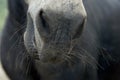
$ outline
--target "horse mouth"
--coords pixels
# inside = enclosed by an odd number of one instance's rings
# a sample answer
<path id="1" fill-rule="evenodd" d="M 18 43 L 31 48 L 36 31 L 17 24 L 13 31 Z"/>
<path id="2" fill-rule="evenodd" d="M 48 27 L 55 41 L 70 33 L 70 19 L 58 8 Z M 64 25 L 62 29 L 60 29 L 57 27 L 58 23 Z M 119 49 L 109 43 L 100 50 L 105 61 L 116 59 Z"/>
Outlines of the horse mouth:
<path id="1" fill-rule="evenodd" d="M 54 57 L 50 58 L 45 56 L 45 58 L 41 58 L 33 59 L 37 62 L 39 62 L 43 64 L 59 64 L 65 62 L 62 58 L 58 57 Z M 37 57 L 38 57 L 38 56 L 37 55 Z"/>
<path id="2" fill-rule="evenodd" d="M 48 43 L 51 42 L 51 38 L 55 38 L 55 37 L 52 37 L 57 35 L 53 35 L 51 34 L 51 32 L 50 32 L 50 27 L 52 26 L 49 24 L 49 21 L 48 21 L 49 19 L 46 19 L 46 16 L 45 13 L 42 11 L 40 12 L 40 15 L 39 15 L 40 17 L 38 18 L 38 20 L 36 21 L 36 29 L 34 24 L 35 22 L 33 22 L 32 17 L 30 16 L 30 14 L 28 14 L 28 25 L 27 25 L 27 29 L 26 29 L 26 36 L 24 37 L 25 39 L 24 39 L 24 42 L 27 49 L 28 50 L 29 55 L 34 60 L 38 62 L 41 62 L 41 63 L 51 63 L 51 64 L 59 64 L 59 63 L 64 63 L 64 62 L 72 62 L 70 60 L 72 60 L 72 59 L 75 60 L 74 62 L 77 61 L 74 59 L 73 58 L 77 56 L 72 56 L 70 54 L 68 55 L 67 52 L 69 52 L 69 48 L 68 45 L 66 46 L 66 42 L 67 44 L 71 45 L 71 41 L 74 41 L 76 38 L 79 38 L 80 35 L 81 35 L 85 22 L 86 19 L 84 19 L 81 22 L 79 22 L 79 24 L 77 24 L 77 27 L 74 29 L 74 33 L 72 33 L 72 31 L 65 32 L 64 29 L 58 30 L 59 32 L 56 32 L 56 33 L 61 33 L 62 35 L 57 34 L 59 35 L 59 38 L 61 38 L 61 36 L 66 35 L 65 39 L 63 38 L 61 40 L 63 40 L 62 44 L 59 43 L 59 45 L 62 45 L 64 48 L 67 48 L 67 51 L 64 51 L 64 49 L 62 50 L 62 48 L 59 48 L 58 51 L 56 50 L 56 48 L 55 48 L 51 50 L 51 48 L 45 48 L 45 47 L 40 50 L 40 48 L 39 48 L 41 45 L 38 44 L 42 42 L 40 42 L 40 39 L 44 40 L 44 44 L 47 45 Z M 43 49 L 49 49 L 49 51 L 47 51 L 47 53 L 46 53 L 46 50 Z M 56 47 L 57 45 L 56 43 L 53 43 L 56 44 L 55 46 L 54 45 L 51 46 Z M 69 32 L 71 34 L 71 36 L 70 35 L 68 35 Z M 37 36 L 35 35 L 39 35 L 40 37 Z M 62 20 L 61 23 L 63 23 Z M 67 24 L 67 23 L 64 23 L 64 24 Z M 68 27 L 69 25 L 66 25 Z M 46 42 L 46 40 L 49 40 Z M 67 47 L 64 47 L 64 45 Z M 67 59 L 70 58 L 70 60 Z M 32 33 L 30 31 L 32 31 Z M 36 34 L 36 32 L 38 33 Z M 63 44 L 64 42 L 65 44 Z M 44 53 L 43 51 L 45 51 Z M 71 24 L 71 25 L 73 25 Z M 62 32 L 64 32 L 62 33 Z M 58 42 L 60 42 L 58 41 Z M 31 42 L 29 43 L 29 42 Z M 51 51 L 53 51 L 51 52 Z M 68 21 L 69 22 L 69 21 Z M 40 24 L 41 23 L 41 24 Z M 62 28 L 62 27 L 61 27 Z M 42 31 L 41 31 L 42 30 Z M 63 30 L 63 31 L 62 31 Z M 51 35 L 52 35 L 52 36 Z M 57 38 L 58 38 L 58 37 Z M 54 42 L 54 41 L 53 41 Z M 44 46 L 44 45 L 43 45 Z M 60 51 L 59 51 L 60 50 Z M 50 51 L 50 52 L 49 52 Z M 57 51 L 57 52 L 56 52 Z M 76 59 L 77 59 L 77 58 Z"/>

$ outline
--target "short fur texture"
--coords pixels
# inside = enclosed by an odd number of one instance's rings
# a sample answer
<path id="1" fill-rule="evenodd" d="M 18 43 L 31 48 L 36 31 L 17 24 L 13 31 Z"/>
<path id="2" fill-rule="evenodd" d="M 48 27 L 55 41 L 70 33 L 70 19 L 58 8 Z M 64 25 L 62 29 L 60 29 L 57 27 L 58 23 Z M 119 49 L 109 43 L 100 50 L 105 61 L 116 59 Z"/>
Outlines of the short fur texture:
<path id="1" fill-rule="evenodd" d="M 7 74 L 10 78 L 12 80 L 120 80 L 120 27 L 120 0 L 85 0 L 83 1 L 87 14 L 87 20 L 81 33 L 76 33 L 80 35 L 80 38 L 74 40 L 73 43 L 72 47 L 74 47 L 73 50 L 69 56 L 63 55 L 64 56 L 63 60 L 67 59 L 69 64 L 59 64 L 55 66 L 54 65 L 55 61 L 53 64 L 42 65 L 41 63 L 35 61 L 33 57 L 30 56 L 34 53 L 29 53 L 26 48 L 24 44 L 25 44 L 24 39 L 24 33 L 27 32 L 27 29 L 31 29 L 33 31 L 33 28 L 31 28 L 27 27 L 27 15 L 28 5 L 23 1 L 25 0 L 8 0 L 8 8 L 9 12 L 7 20 L 6 19 L 6 24 L 3 30 L 0 47 L 1 60 L 4 68 Z M 58 46 L 56 44 L 52 44 L 52 41 L 50 44 L 52 48 L 49 48 L 51 50 L 48 50 L 48 46 L 47 44 L 47 48 L 44 48 L 46 54 L 47 50 L 52 53 L 54 52 L 56 53 L 58 52 L 65 53 L 68 49 L 69 44 L 62 44 L 62 43 Z M 63 34 L 53 35 L 56 34 L 56 28 L 51 37 L 51 41 L 53 39 L 60 39 L 64 42 L 65 35 L 68 38 L 69 34 L 67 34 L 69 32 L 68 28 L 63 27 L 59 27 L 57 32 L 62 31 L 67 33 Z M 67 23 L 67 21 L 62 21 L 61 19 L 61 22 L 63 22 Z M 69 57 L 72 59 L 68 60 L 68 58 Z M 52 73 L 54 75 L 49 75 Z M 65 40 L 69 40 L 70 39 L 65 39 Z M 53 12 L 53 14 L 55 13 L 57 12 Z M 49 30 L 48 28 L 45 29 Z M 36 33 L 34 35 L 38 33 L 33 32 Z"/>

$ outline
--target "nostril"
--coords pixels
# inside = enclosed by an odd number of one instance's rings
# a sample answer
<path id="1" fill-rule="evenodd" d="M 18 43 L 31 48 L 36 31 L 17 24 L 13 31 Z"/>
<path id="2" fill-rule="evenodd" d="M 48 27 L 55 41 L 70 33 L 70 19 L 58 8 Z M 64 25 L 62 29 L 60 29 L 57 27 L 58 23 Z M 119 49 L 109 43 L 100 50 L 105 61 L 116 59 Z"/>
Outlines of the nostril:
<path id="1" fill-rule="evenodd" d="M 50 31 L 50 28 L 48 22 L 48 17 L 45 12 L 41 9 L 39 14 L 39 18 L 41 22 L 40 23 L 41 26 L 39 27 L 43 27 L 47 34 L 48 33 L 49 35 Z"/>
<path id="2" fill-rule="evenodd" d="M 77 26 L 77 29 L 75 29 L 74 34 L 72 38 L 73 39 L 79 38 L 83 30 L 85 22 L 86 22 L 86 18 L 84 18 L 82 22 Z"/>
<path id="3" fill-rule="evenodd" d="M 44 9 L 41 9 L 39 14 L 40 16 L 44 13 L 43 10 Z"/>

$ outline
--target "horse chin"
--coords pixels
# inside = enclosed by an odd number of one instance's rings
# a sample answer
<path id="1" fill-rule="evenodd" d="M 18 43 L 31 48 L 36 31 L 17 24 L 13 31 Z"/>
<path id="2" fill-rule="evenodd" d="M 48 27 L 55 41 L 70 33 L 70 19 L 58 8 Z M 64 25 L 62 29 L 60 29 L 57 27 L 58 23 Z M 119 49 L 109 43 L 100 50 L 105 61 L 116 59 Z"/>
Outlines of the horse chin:
<path id="1" fill-rule="evenodd" d="M 44 80 L 46 80 L 50 79 L 48 80 L 59 80 L 56 78 L 60 78 L 58 79 L 63 78 L 61 77 L 65 74 L 70 75 L 68 74 L 75 73 L 77 70 L 76 69 L 80 70 L 79 69 L 81 68 L 79 64 L 80 63 L 77 63 L 71 64 L 66 61 L 63 60 L 63 61 L 55 63 L 51 62 L 44 63 L 39 60 L 36 60 L 35 62 L 35 66 L 38 72 Z M 46 76 L 48 76 L 48 78 L 46 79 Z"/>

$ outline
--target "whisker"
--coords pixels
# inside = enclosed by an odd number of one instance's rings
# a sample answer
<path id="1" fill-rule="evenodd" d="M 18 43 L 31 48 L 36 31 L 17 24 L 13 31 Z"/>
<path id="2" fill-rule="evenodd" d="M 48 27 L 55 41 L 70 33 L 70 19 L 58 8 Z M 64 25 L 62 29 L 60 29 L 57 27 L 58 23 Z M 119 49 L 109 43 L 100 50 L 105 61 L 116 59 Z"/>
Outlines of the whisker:
<path id="1" fill-rule="evenodd" d="M 9 39 L 9 40 L 13 39 L 16 34 L 21 30 L 25 28 L 25 24 L 24 24 L 20 26 L 24 26 L 22 27 L 13 33 L 13 34 Z"/>
<path id="2" fill-rule="evenodd" d="M 28 74 L 31 68 L 31 58 L 30 61 L 29 60 L 26 66 L 26 72 L 25 70 L 26 74 Z"/>
<path id="3" fill-rule="evenodd" d="M 14 48 L 16 48 L 16 44 L 17 44 L 20 38 L 19 36 L 16 40 L 11 46 L 7 52 L 7 56 L 9 57 L 10 53 L 9 52 Z"/>

